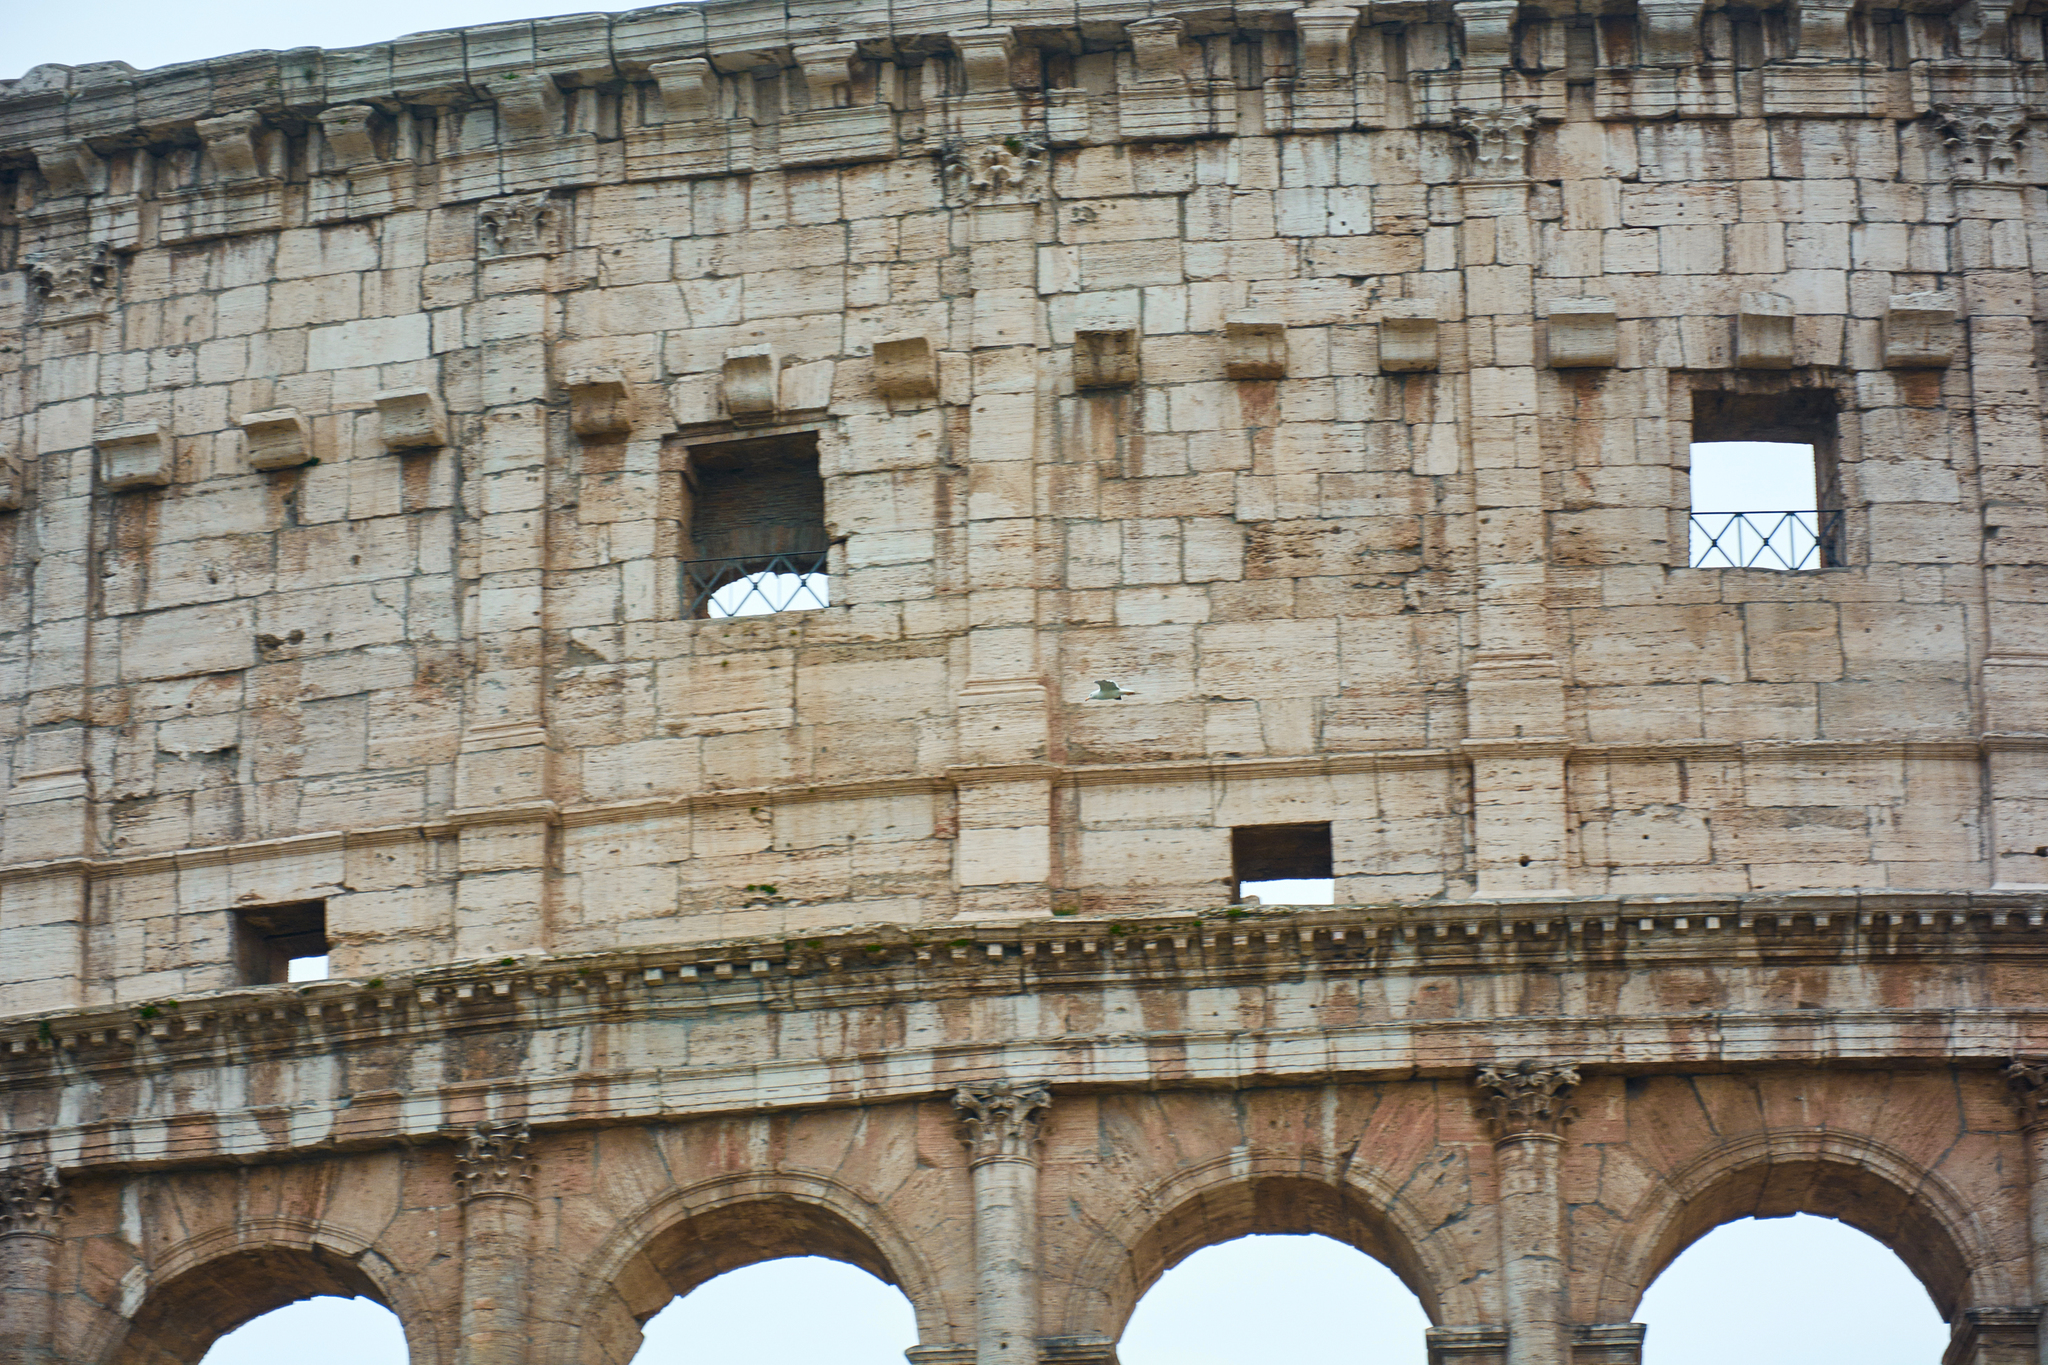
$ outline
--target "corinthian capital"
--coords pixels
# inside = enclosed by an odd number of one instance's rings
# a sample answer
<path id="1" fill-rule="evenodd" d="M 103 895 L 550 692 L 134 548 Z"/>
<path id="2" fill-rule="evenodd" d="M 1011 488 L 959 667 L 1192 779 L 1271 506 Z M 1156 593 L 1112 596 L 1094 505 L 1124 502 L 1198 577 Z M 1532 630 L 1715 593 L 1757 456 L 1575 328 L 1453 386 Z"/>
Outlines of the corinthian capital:
<path id="1" fill-rule="evenodd" d="M 16 1168 L 0 1171 L 0 1236 L 24 1235 L 57 1236 L 61 1219 L 69 1210 L 58 1169 L 52 1165 Z"/>
<path id="2" fill-rule="evenodd" d="M 1520 179 L 1528 174 L 1529 152 L 1537 125 L 1537 108 L 1528 106 L 1500 108 L 1459 108 L 1453 111 L 1456 129 L 1470 144 L 1474 178 L 1483 180 Z"/>
<path id="3" fill-rule="evenodd" d="M 458 1153 L 455 1179 L 461 1199 L 465 1201 L 487 1195 L 527 1195 L 536 1169 L 531 1158 L 530 1126 L 522 1120 L 502 1123 L 478 1125 L 465 1139 L 463 1149 Z"/>
<path id="4" fill-rule="evenodd" d="M 1051 1101 L 1048 1087 L 1042 1083 L 1016 1084 L 999 1080 L 975 1086 L 964 1086 L 956 1091 L 953 1102 L 960 1115 L 972 1158 L 976 1162 L 997 1157 L 1030 1157 L 1041 1133 L 1042 1121 Z"/>
<path id="5" fill-rule="evenodd" d="M 2033 1128 L 2048 1121 L 2048 1057 L 2016 1057 L 2005 1068 L 2004 1072 L 2024 1128 Z"/>
<path id="6" fill-rule="evenodd" d="M 1525 1060 L 1511 1067 L 1482 1066 L 1475 1081 L 1482 1094 L 1478 1111 L 1501 1139 L 1532 1135 L 1556 1136 L 1574 1114 L 1567 1101 L 1581 1078 L 1572 1064 L 1547 1065 Z"/>

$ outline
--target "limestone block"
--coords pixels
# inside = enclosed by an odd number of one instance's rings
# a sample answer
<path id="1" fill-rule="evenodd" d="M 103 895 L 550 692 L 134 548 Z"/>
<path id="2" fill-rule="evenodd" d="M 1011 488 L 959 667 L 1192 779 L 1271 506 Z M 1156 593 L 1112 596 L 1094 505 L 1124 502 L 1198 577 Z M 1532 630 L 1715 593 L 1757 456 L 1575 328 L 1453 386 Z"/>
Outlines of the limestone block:
<path id="1" fill-rule="evenodd" d="M 43 176 L 45 192 L 53 198 L 92 193 L 103 168 L 101 160 L 83 140 L 67 140 L 53 147 L 35 149 L 37 165 Z"/>
<path id="2" fill-rule="evenodd" d="M 118 491 L 140 488 L 167 486 L 171 481 L 173 444 L 157 423 L 134 423 L 102 429 L 94 433 L 94 443 L 99 459 L 101 481 L 108 489 Z"/>
<path id="3" fill-rule="evenodd" d="M 1738 367 L 1748 369 L 1787 369 L 1794 364 L 1794 303 L 1786 296 L 1765 292 L 1746 292 L 1741 295 L 1736 332 L 1736 358 Z"/>
<path id="4" fill-rule="evenodd" d="M 1390 300 L 1382 305 L 1379 339 L 1380 369 L 1390 372 L 1414 372 L 1435 370 L 1439 365 L 1441 304 L 1435 299 Z"/>
<path id="5" fill-rule="evenodd" d="M 569 394 L 571 426 L 577 435 L 584 437 L 623 437 L 631 432 L 633 425 L 630 390 L 619 372 L 609 368 L 592 368 L 573 371 L 565 378 L 564 385 Z"/>
<path id="6" fill-rule="evenodd" d="M 243 434 L 244 448 L 249 467 L 259 470 L 277 470 L 300 466 L 314 461 L 307 424 L 296 409 L 281 408 L 243 415 L 238 422 Z"/>
<path id="7" fill-rule="evenodd" d="M 1006 93 L 1012 89 L 1011 64 L 1014 51 L 1013 30 L 1007 27 L 991 27 L 953 31 L 948 37 L 956 52 L 967 80 L 969 96 L 983 96 Z"/>
<path id="8" fill-rule="evenodd" d="M 318 116 L 334 166 L 340 170 L 368 164 L 376 159 L 372 123 L 377 110 L 368 104 L 346 104 L 322 110 Z"/>
<path id="9" fill-rule="evenodd" d="M 1253 312 L 1233 315 L 1225 323 L 1225 374 L 1232 379 L 1277 379 L 1286 376 L 1288 359 L 1286 327 L 1277 313 Z"/>
<path id="10" fill-rule="evenodd" d="M 1614 302 L 1608 298 L 1583 297 L 1552 301 L 1548 308 L 1548 360 L 1551 368 L 1580 368 L 1613 366 L 1617 359 L 1617 322 Z"/>
<path id="11" fill-rule="evenodd" d="M 559 133 L 562 127 L 563 111 L 562 93 L 548 73 L 536 69 L 520 72 L 502 72 L 489 82 L 486 92 L 497 101 L 501 140 L 509 141 L 530 140 Z"/>
<path id="12" fill-rule="evenodd" d="M 381 443 L 387 451 L 407 451 L 445 447 L 448 442 L 448 426 L 444 404 L 437 393 L 427 390 L 414 389 L 381 391 L 373 399 L 379 415 Z"/>
<path id="13" fill-rule="evenodd" d="M 929 337 L 921 335 L 884 338 L 875 342 L 873 349 L 873 367 L 877 389 L 885 398 L 899 402 L 916 402 L 936 398 L 938 390 L 938 376 L 936 359 Z"/>
<path id="14" fill-rule="evenodd" d="M 1953 362 L 1956 343 L 1956 298 L 1951 292 L 1931 292 L 1891 296 L 1887 305 L 1883 323 L 1885 366 L 1892 368 L 1942 368 Z"/>
<path id="15" fill-rule="evenodd" d="M 829 359 L 786 365 L 781 371 L 777 385 L 779 410 L 787 412 L 816 412 L 830 407 L 836 362 Z"/>
<path id="16" fill-rule="evenodd" d="M 699 122 L 716 116 L 717 76 L 710 63 L 701 57 L 654 63 L 649 69 L 656 81 L 667 122 Z"/>
<path id="17" fill-rule="evenodd" d="M 722 399 L 725 410 L 735 416 L 771 414 L 778 408 L 780 367 L 776 349 L 771 342 L 726 350 L 722 365 Z"/>
<path id="18" fill-rule="evenodd" d="M 1694 65 L 1699 59 L 1698 31 L 1703 5 L 1700 0 L 1640 0 L 1638 38 L 1641 59 L 1644 65 L 1656 67 L 1682 67 Z"/>
<path id="19" fill-rule="evenodd" d="M 1512 26 L 1520 7 L 1519 0 L 1458 0 L 1453 9 L 1464 39 L 1464 65 L 1467 70 L 1482 68 L 1505 68 L 1510 62 Z"/>
<path id="20" fill-rule="evenodd" d="M 196 128 L 206 148 L 207 157 L 219 179 L 226 181 L 253 179 L 260 174 L 259 151 L 256 138 L 263 125 L 261 116 L 253 111 L 242 111 L 215 118 L 198 120 Z"/>
<path id="21" fill-rule="evenodd" d="M 1137 383 L 1140 374 L 1138 333 L 1133 329 L 1101 330 L 1088 329 L 1075 331 L 1073 351 L 1074 382 L 1077 389 L 1127 387 Z"/>
<path id="22" fill-rule="evenodd" d="M 841 107 L 851 103 L 852 67 L 858 51 L 856 44 L 846 41 L 798 45 L 793 52 L 809 94 L 810 110 L 817 111 Z"/>

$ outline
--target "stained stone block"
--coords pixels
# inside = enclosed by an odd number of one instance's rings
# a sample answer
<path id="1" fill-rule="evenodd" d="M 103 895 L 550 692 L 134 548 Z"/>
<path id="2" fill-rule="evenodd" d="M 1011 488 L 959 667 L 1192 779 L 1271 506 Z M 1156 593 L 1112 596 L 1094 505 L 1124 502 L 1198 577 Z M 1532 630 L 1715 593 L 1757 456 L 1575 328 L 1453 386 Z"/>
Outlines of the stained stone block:
<path id="1" fill-rule="evenodd" d="M 929 338 L 922 335 L 887 338 L 876 342 L 873 349 L 873 363 L 877 389 L 884 397 L 897 402 L 915 402 L 936 397 L 938 380 L 936 359 Z"/>
<path id="2" fill-rule="evenodd" d="M 99 458 L 101 483 L 113 491 L 166 486 L 171 482 L 172 448 L 170 439 L 157 423 L 134 423 L 102 429 L 94 433 L 94 442 Z"/>
<path id="3" fill-rule="evenodd" d="M 1380 369 L 1391 372 L 1416 372 L 1434 370 L 1439 366 L 1440 305 L 1433 299 L 1389 300 L 1382 305 L 1379 339 Z"/>
<path id="4" fill-rule="evenodd" d="M 775 347 L 769 343 L 727 350 L 722 366 L 722 399 L 726 411 L 734 416 L 771 414 L 778 408 L 780 367 Z"/>
<path id="5" fill-rule="evenodd" d="M 1956 345 L 1956 296 L 1943 291 L 1891 296 L 1888 302 L 1883 323 L 1885 365 L 1892 368 L 1942 368 L 1953 362 Z"/>
<path id="6" fill-rule="evenodd" d="M 1764 292 L 1745 292 L 1741 297 L 1736 330 L 1736 359 L 1738 367 L 1748 369 L 1787 369 L 1794 364 L 1794 305 L 1792 300 L 1782 295 Z"/>
<path id="7" fill-rule="evenodd" d="M 314 461 L 307 424 L 295 409 L 286 408 L 247 414 L 239 419 L 246 456 L 251 468 L 265 471 L 291 468 Z"/>
<path id="8" fill-rule="evenodd" d="M 1140 379 L 1138 333 L 1130 329 L 1112 330 L 1077 330 L 1074 337 L 1073 372 L 1075 386 L 1080 389 L 1126 387 L 1134 384 Z"/>
<path id="9" fill-rule="evenodd" d="M 1225 373 L 1231 379 L 1279 379 L 1287 373 L 1288 348 L 1286 327 L 1276 313 L 1245 313 L 1228 318 L 1225 325 Z"/>
<path id="10" fill-rule="evenodd" d="M 444 447 L 449 439 L 445 408 L 439 394 L 426 390 L 394 390 L 378 393 L 374 400 L 379 416 L 381 442 L 387 451 L 407 451 Z"/>
<path id="11" fill-rule="evenodd" d="M 593 369 L 571 373 L 564 381 L 570 400 L 571 428 L 581 437 L 623 437 L 631 432 L 633 425 L 630 393 L 626 383 L 616 370 Z"/>
<path id="12" fill-rule="evenodd" d="M 23 507 L 26 497 L 26 469 L 21 459 L 13 454 L 0 455 L 0 511 L 15 511 Z"/>
<path id="13" fill-rule="evenodd" d="M 1617 357 L 1617 326 L 1615 306 L 1611 299 L 1584 297 L 1553 301 L 1548 308 L 1548 361 L 1551 368 L 1584 368 L 1613 366 Z"/>

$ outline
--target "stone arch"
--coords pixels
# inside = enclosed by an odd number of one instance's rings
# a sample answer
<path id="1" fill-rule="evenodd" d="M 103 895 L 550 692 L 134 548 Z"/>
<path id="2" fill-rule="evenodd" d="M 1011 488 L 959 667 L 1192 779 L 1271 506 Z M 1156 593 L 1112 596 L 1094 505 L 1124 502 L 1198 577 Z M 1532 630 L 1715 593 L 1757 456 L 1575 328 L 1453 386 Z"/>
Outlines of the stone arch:
<path id="1" fill-rule="evenodd" d="M 574 1298 L 549 1318 L 564 1324 L 557 1339 L 546 1344 L 536 1358 L 568 1365 L 621 1365 L 631 1357 L 639 1326 L 667 1303 L 717 1275 L 763 1261 L 792 1256 L 821 1256 L 853 1264 L 901 1290 L 914 1306 L 921 1341 L 948 1341 L 952 1336 L 931 1266 L 880 1207 L 826 1174 L 787 1171 L 727 1176 L 668 1191 L 619 1224 L 569 1286 Z"/>
<path id="2" fill-rule="evenodd" d="M 1613 1244 L 1601 1273 L 1598 1321 L 1629 1321 L 1648 1286 L 1689 1246 L 1714 1228 L 1737 1219 L 1808 1213 L 1834 1218 L 1873 1237 L 1893 1252 L 1918 1276 L 1945 1321 L 1972 1304 L 2018 1302 L 1992 1237 L 1979 1214 L 1936 1173 L 1873 1138 L 1817 1129 L 1753 1135 L 1714 1147 L 1656 1183 L 1625 1218 L 1626 1233 Z"/>
<path id="3" fill-rule="evenodd" d="M 1445 1263 L 1424 1225 L 1390 1182 L 1341 1158 L 1240 1149 L 1177 1172 L 1148 1189 L 1127 1214 L 1101 1229 L 1078 1261 L 1057 1320 L 1062 1335 L 1118 1338 L 1141 1297 L 1166 1271 L 1199 1249 L 1249 1235 L 1317 1233 L 1347 1244 L 1387 1265 L 1417 1296 L 1432 1323 L 1479 1320 L 1474 1306 L 1464 1300 L 1463 1278 Z"/>
<path id="4" fill-rule="evenodd" d="M 431 1311 L 414 1295 L 412 1281 L 398 1272 L 366 1239 L 345 1229 L 310 1220 L 259 1218 L 198 1234 L 172 1246 L 122 1281 L 120 1315 L 104 1319 L 83 1357 L 107 1365 L 195 1365 L 219 1337 L 266 1313 L 315 1296 L 365 1297 L 389 1309 L 402 1321 L 411 1365 L 434 1365 L 440 1358 Z"/>

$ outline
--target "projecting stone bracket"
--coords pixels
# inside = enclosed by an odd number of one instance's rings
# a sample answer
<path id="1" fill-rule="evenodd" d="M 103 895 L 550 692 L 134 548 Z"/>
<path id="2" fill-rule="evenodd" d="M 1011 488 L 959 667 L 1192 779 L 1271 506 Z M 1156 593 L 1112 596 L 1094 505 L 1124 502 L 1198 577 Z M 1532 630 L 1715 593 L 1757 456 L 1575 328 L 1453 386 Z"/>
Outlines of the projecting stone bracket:
<path id="1" fill-rule="evenodd" d="M 172 443 L 158 424 L 147 422 L 108 427 L 95 432 L 94 443 L 99 459 L 101 481 L 108 490 L 120 491 L 167 486 L 171 482 L 172 462 Z"/>
<path id="2" fill-rule="evenodd" d="M 317 462 L 313 454 L 307 424 L 295 409 L 285 408 L 247 414 L 239 419 L 246 457 L 251 468 L 264 471 L 282 470 Z"/>
<path id="3" fill-rule="evenodd" d="M 1073 351 L 1073 378 L 1076 389 L 1129 387 L 1138 381 L 1140 370 L 1138 336 L 1134 329 L 1085 329 L 1075 331 Z"/>
<path id="4" fill-rule="evenodd" d="M 1794 305 L 1792 300 L 1782 295 L 1764 292 L 1746 292 L 1741 296 L 1736 327 L 1736 365 L 1745 369 L 1788 369 L 1794 365 Z"/>
<path id="5" fill-rule="evenodd" d="M 1436 370 L 1440 362 L 1440 325 L 1441 305 L 1434 299 L 1388 300 L 1382 305 L 1379 338 L 1380 369 L 1389 372 L 1419 372 Z"/>
<path id="6" fill-rule="evenodd" d="M 1553 369 L 1611 367 L 1617 363 L 1617 321 L 1615 304 L 1611 299 L 1591 297 L 1554 300 L 1547 309 L 1548 363 Z"/>
<path id="7" fill-rule="evenodd" d="M 414 452 L 445 447 L 448 443 L 448 426 L 445 408 L 438 394 L 425 390 L 393 390 L 379 393 L 374 398 L 380 421 L 380 438 L 385 450 L 393 452 Z"/>
<path id="8" fill-rule="evenodd" d="M 1888 301 L 1883 323 L 1884 363 L 1889 368 L 1944 368 L 1953 362 L 1956 345 L 1956 298 L 1948 292 L 1928 292 L 1893 296 Z"/>
<path id="9" fill-rule="evenodd" d="M 1288 365 L 1287 329 L 1277 313 L 1246 313 L 1232 316 L 1225 322 L 1225 375 L 1233 379 L 1277 379 L 1286 376 Z"/>
<path id="10" fill-rule="evenodd" d="M 873 350 L 873 368 L 877 390 L 883 397 L 895 402 L 912 403 L 934 399 L 938 392 L 938 370 L 936 358 L 929 338 L 921 335 L 887 338 L 876 341 Z"/>

